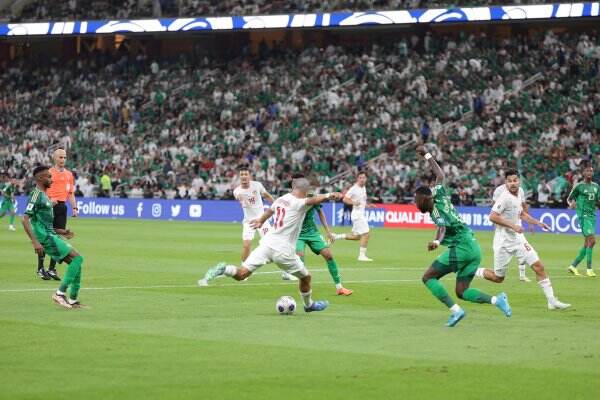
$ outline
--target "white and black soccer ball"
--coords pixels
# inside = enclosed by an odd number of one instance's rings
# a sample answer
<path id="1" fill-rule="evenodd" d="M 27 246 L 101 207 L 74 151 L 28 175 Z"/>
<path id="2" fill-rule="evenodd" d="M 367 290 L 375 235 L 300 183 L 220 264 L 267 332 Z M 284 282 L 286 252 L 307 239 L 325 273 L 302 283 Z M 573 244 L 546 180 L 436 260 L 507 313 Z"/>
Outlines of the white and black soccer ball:
<path id="1" fill-rule="evenodd" d="M 294 298 L 290 296 L 282 296 L 277 300 L 276 305 L 276 309 L 279 314 L 284 315 L 290 315 L 294 313 L 296 309 L 296 302 Z"/>

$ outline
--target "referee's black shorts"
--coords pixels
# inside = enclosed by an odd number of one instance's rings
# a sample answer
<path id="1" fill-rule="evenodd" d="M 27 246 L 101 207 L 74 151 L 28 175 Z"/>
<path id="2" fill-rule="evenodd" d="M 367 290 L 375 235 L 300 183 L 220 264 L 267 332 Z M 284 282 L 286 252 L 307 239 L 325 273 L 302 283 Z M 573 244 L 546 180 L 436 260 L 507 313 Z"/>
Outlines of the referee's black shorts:
<path id="1" fill-rule="evenodd" d="M 67 219 L 67 207 L 65 202 L 60 201 L 54 205 L 53 210 L 54 217 L 53 224 L 54 229 L 66 229 Z"/>

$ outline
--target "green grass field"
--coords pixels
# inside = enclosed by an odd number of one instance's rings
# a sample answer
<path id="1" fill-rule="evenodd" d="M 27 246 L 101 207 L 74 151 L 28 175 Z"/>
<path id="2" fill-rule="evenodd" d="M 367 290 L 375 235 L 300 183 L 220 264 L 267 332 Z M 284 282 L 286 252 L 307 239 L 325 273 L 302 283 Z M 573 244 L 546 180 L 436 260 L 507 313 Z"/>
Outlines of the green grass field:
<path id="1" fill-rule="evenodd" d="M 282 282 L 274 266 L 267 266 L 246 282 L 238 283 L 228 279 L 217 280 L 213 287 L 197 288 L 196 282 L 208 268 L 221 259 L 235 264 L 239 259 L 241 226 L 225 224 L 82 219 L 69 221 L 77 236 L 72 242 L 85 258 L 81 300 L 92 307 L 88 310 L 65 310 L 51 303 L 50 295 L 57 285 L 34 277 L 36 257 L 20 225 L 18 233 L 7 232 L 5 218 L 0 226 L 0 330 L 0 399 L 46 399 L 71 398 L 96 399 L 437 399 L 597 399 L 600 392 L 600 279 L 567 277 L 566 269 L 583 240 L 578 236 L 539 234 L 529 237 L 547 266 L 558 297 L 574 306 L 565 312 L 548 312 L 544 296 L 536 283 L 520 283 L 515 263 L 503 285 L 475 280 L 474 285 L 492 294 L 507 291 L 514 313 L 509 320 L 493 306 L 462 303 L 468 315 L 455 329 L 443 327 L 449 312 L 424 288 L 419 276 L 439 252 L 428 253 L 425 248 L 434 231 L 374 229 L 368 255 L 376 260 L 372 264 L 356 263 L 357 242 L 337 242 L 333 248 L 346 285 L 356 291 L 351 297 L 337 297 L 322 259 L 311 254 L 306 261 L 313 274 L 314 299 L 328 299 L 332 304 L 325 312 L 279 316 L 273 306 L 280 295 L 293 295 L 300 304 L 296 283 Z M 491 233 L 477 233 L 484 253 L 484 265 L 492 265 Z M 454 282 L 452 277 L 444 279 L 446 287 L 453 290 Z"/>

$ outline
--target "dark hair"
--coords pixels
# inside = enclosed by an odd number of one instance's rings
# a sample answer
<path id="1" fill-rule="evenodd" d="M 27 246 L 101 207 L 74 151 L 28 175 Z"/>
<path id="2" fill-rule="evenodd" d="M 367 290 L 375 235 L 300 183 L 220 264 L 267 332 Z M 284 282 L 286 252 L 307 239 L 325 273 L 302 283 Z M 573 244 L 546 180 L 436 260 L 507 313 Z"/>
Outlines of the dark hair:
<path id="1" fill-rule="evenodd" d="M 363 176 L 367 177 L 367 175 L 366 171 L 359 171 L 356 176 L 357 178 L 361 175 L 365 175 Z"/>
<path id="2" fill-rule="evenodd" d="M 432 194 L 432 192 L 430 188 L 426 186 L 421 186 L 416 189 L 415 194 L 418 195 L 431 196 Z"/>
<path id="3" fill-rule="evenodd" d="M 593 166 L 591 162 L 587 161 L 588 162 L 583 162 L 582 165 L 582 170 L 589 169 L 587 168 L 592 168 L 593 170 Z"/>
<path id="4" fill-rule="evenodd" d="M 519 175 L 518 171 L 515 169 L 509 169 L 505 171 L 504 176 L 505 178 L 509 178 L 507 177 L 515 175 L 518 177 Z"/>
<path id="5" fill-rule="evenodd" d="M 34 177 L 39 173 L 41 172 L 50 169 L 46 166 L 37 166 L 33 171 L 33 175 Z"/>
<path id="6" fill-rule="evenodd" d="M 250 169 L 248 165 L 246 164 L 244 164 L 238 167 L 238 172 L 246 171 L 250 172 Z"/>
<path id="7" fill-rule="evenodd" d="M 301 173 L 297 173 L 292 175 L 292 179 L 306 178 L 305 177 L 305 175 Z"/>

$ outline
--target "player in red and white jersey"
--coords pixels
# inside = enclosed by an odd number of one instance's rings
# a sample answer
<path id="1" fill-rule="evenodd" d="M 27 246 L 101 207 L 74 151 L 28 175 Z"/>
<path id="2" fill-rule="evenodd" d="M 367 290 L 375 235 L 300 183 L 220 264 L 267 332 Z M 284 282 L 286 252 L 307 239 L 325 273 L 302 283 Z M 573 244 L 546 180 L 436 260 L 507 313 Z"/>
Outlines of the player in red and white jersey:
<path id="1" fill-rule="evenodd" d="M 311 188 L 307 178 L 293 179 L 292 186 L 292 192 L 275 200 L 271 207 L 258 218 L 250 222 L 250 227 L 257 228 L 263 225 L 265 221 L 274 216 L 273 225 L 261 240 L 259 245 L 239 267 L 222 262 L 208 270 L 204 278 L 198 281 L 199 286 L 207 286 L 209 282 L 222 275 L 228 276 L 239 281 L 247 279 L 252 273 L 265 264 L 273 262 L 282 270 L 298 278 L 300 291 L 306 312 L 325 310 L 328 304 L 326 301 L 313 301 L 311 294 L 311 276 L 300 258 L 295 251 L 296 244 L 308 207 L 331 199 L 338 200 L 343 196 L 339 193 L 331 193 L 306 198 L 307 194 Z"/>
<path id="2" fill-rule="evenodd" d="M 351 212 L 352 228 L 352 232 L 348 234 L 333 234 L 334 239 L 342 239 L 355 241 L 360 240 L 358 261 L 365 261 L 369 262 L 373 260 L 368 257 L 366 253 L 369 240 L 369 227 L 365 212 L 365 208 L 371 208 L 375 206 L 368 203 L 368 199 L 366 191 L 367 176 L 365 172 L 360 172 L 356 178 L 356 183 L 348 190 L 343 199 L 344 203 L 353 207 Z"/>
<path id="3" fill-rule="evenodd" d="M 258 218 L 264 213 L 263 197 L 268 201 L 273 203 L 274 199 L 260 182 L 252 180 L 249 168 L 246 166 L 241 166 L 238 171 L 240 180 L 240 185 L 235 188 L 233 192 L 235 199 L 239 201 L 242 207 L 244 216 L 242 223 L 243 227 L 242 235 L 243 245 L 241 256 L 242 262 L 245 261 L 250 253 L 252 240 L 258 230 L 261 239 L 268 230 L 268 223 L 262 224 L 264 225 L 257 229 L 250 227 L 250 221 Z"/>

